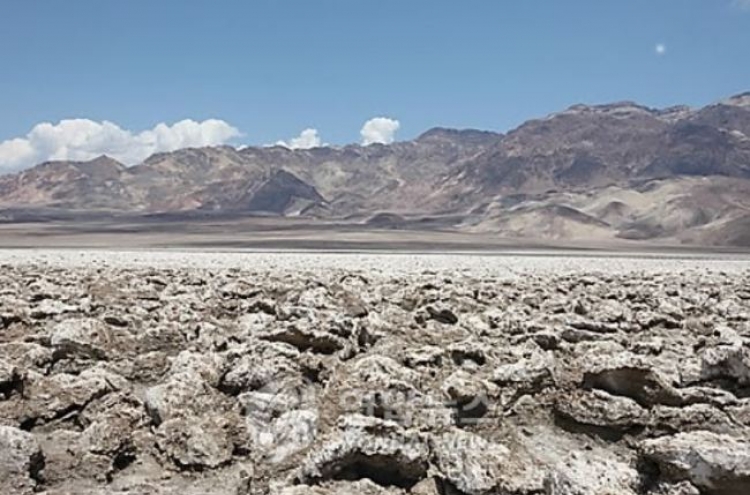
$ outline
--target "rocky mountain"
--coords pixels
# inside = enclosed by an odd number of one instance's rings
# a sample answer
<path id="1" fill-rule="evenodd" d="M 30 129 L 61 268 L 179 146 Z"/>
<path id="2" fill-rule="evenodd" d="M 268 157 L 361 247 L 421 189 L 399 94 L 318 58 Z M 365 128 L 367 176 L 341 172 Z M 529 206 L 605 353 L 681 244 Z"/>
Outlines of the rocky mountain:
<path id="1" fill-rule="evenodd" d="M 37 206 L 50 206 L 62 209 L 126 209 L 132 207 L 134 203 L 126 186 L 122 181 L 123 176 L 128 173 L 128 169 L 122 164 L 112 159 L 103 156 L 88 162 L 46 162 L 17 175 L 0 177 L 0 202 L 5 205 L 30 207 Z"/>
<path id="2" fill-rule="evenodd" d="M 413 218 L 439 219 L 441 228 L 525 238 L 567 239 L 621 242 L 639 240 L 652 242 L 750 246 L 750 158 L 750 92 L 696 110 L 682 106 L 656 110 L 629 101 L 596 106 L 578 105 L 540 119 L 529 121 L 505 135 L 477 130 L 431 129 L 412 141 L 383 145 L 332 147 L 298 150 L 276 147 L 235 149 L 231 147 L 188 149 L 155 155 L 131 168 L 103 156 L 87 163 L 49 162 L 11 176 L 0 177 L 0 209 L 145 213 L 207 211 L 333 219 L 375 227 L 414 228 Z"/>

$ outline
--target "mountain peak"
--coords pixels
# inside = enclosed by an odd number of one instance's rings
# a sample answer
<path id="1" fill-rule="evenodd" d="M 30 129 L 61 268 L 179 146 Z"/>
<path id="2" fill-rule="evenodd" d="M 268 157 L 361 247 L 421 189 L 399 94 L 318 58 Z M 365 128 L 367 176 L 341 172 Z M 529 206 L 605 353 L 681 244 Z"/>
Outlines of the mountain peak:
<path id="1" fill-rule="evenodd" d="M 473 142 L 475 143 L 484 142 L 501 138 L 503 135 L 495 132 L 472 129 L 455 129 L 443 127 L 435 127 L 423 133 L 415 140 L 419 142 L 438 141 L 443 141 L 447 140 L 451 141 L 460 140 L 466 142 Z"/>
<path id="2" fill-rule="evenodd" d="M 79 171 L 88 175 L 89 176 L 102 178 L 106 177 L 115 178 L 128 168 L 125 165 L 118 161 L 106 155 L 101 155 L 89 161 L 72 162 L 71 164 Z"/>
<path id="3" fill-rule="evenodd" d="M 749 92 L 745 92 L 720 101 L 721 105 L 738 107 L 750 110 L 750 90 Z"/>
<path id="4" fill-rule="evenodd" d="M 103 154 L 91 160 L 80 162 L 78 163 L 84 163 L 92 165 L 112 167 L 115 168 L 126 168 L 124 164 L 106 154 Z"/>
<path id="5" fill-rule="evenodd" d="M 576 104 L 561 112 L 552 115 L 552 117 L 560 115 L 606 115 L 618 117 L 627 117 L 636 114 L 653 114 L 655 111 L 650 108 L 631 101 L 622 101 L 613 103 L 592 105 L 582 104 Z"/>

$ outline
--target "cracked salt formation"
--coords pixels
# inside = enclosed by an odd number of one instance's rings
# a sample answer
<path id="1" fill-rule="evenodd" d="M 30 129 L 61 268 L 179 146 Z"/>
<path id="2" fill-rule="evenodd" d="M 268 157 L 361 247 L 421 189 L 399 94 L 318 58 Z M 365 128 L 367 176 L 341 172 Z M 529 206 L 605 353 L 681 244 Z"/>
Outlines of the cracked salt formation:
<path id="1" fill-rule="evenodd" d="M 687 259 L 364 255 L 17 252 L 0 252 L 0 493 L 182 495 L 479 494 L 741 495 L 750 490 L 750 295 L 750 263 L 739 258 Z"/>

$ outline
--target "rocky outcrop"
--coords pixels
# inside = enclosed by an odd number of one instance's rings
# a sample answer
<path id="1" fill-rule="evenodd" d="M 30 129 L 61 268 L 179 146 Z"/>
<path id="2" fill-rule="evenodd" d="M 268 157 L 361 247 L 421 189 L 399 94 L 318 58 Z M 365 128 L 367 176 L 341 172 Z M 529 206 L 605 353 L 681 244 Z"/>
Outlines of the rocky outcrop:
<path id="1" fill-rule="evenodd" d="M 689 433 L 681 433 L 673 436 L 644 441 L 641 447 L 642 456 L 647 460 L 656 463 L 659 469 L 659 476 L 668 481 L 689 482 L 704 493 L 711 495 L 739 495 L 750 491 L 750 442 L 731 436 L 698 431 Z"/>
<path id="2" fill-rule="evenodd" d="M 44 458 L 41 450 L 34 436 L 16 428 L 5 426 L 0 426 L 0 491 L 3 493 L 24 495 L 36 492 L 41 471 L 44 467 Z"/>
<path id="3" fill-rule="evenodd" d="M 313 451 L 305 460 L 296 477 L 299 483 L 314 485 L 333 480 L 345 480 L 354 481 L 365 478 L 369 479 L 382 486 L 409 489 L 426 477 L 429 464 L 429 448 L 426 437 L 417 432 L 402 429 L 395 423 L 370 417 L 344 416 L 333 432 L 329 440 L 323 439 L 320 448 Z"/>

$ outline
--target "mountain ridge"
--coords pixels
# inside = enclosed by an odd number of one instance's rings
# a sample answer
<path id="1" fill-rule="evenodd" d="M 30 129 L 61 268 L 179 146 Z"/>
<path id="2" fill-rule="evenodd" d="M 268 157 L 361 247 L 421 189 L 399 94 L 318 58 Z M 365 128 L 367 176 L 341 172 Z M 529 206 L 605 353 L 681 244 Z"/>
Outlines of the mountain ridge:
<path id="1" fill-rule="evenodd" d="M 474 129 L 431 128 L 412 140 L 388 144 L 332 146 L 293 150 L 282 146 L 235 148 L 228 146 L 183 149 L 154 155 L 130 168 L 104 155 L 87 162 L 46 162 L 19 173 L 0 176 L 0 209 L 40 209 L 127 212 L 148 214 L 207 210 L 322 219 L 361 219 L 362 225 L 381 227 L 390 220 L 420 216 L 451 219 L 446 228 L 511 237 L 557 239 L 615 239 L 711 245 L 750 245 L 744 230 L 750 219 L 750 126 L 750 93 L 742 93 L 698 109 L 679 105 L 660 110 L 630 102 L 572 106 L 560 112 L 526 122 L 505 134 Z"/>

